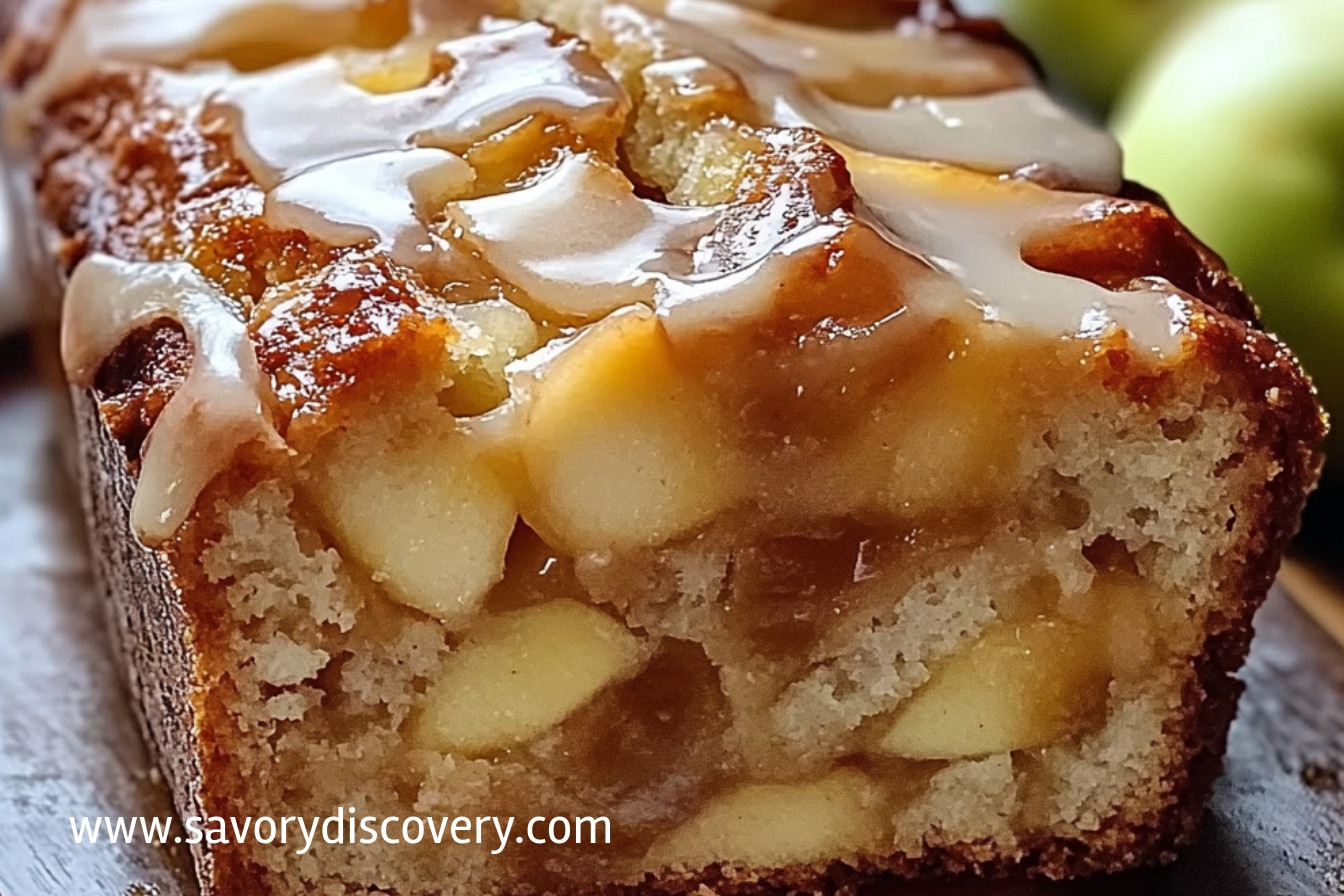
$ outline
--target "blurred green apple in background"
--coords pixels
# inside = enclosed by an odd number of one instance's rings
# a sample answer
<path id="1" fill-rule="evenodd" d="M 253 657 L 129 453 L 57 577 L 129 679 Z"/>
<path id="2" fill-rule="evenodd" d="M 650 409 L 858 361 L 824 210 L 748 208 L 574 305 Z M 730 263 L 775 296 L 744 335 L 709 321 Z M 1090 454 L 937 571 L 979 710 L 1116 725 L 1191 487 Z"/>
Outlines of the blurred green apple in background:
<path id="1" fill-rule="evenodd" d="M 962 0 L 957 5 L 971 14 L 996 15 L 1039 56 L 1054 89 L 1099 113 L 1105 112 L 1133 69 L 1162 34 L 1189 11 L 1220 0 Z"/>
<path id="2" fill-rule="evenodd" d="M 1267 325 L 1297 351 L 1337 424 L 1328 446 L 1332 478 L 1344 477 L 1344 0 L 1238 0 L 1206 8 L 1182 23 L 1154 53 L 1118 102 L 1115 126 L 1126 152 L 1126 174 L 1166 195 L 1178 217 L 1225 258 L 1261 308 Z"/>

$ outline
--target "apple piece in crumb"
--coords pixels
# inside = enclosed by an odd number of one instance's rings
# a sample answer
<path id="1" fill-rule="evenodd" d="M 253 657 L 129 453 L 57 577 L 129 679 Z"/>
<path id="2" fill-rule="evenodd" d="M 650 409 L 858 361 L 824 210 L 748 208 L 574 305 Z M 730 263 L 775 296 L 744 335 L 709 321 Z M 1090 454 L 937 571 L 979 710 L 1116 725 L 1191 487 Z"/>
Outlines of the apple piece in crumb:
<path id="1" fill-rule="evenodd" d="M 649 862 L 664 866 L 702 867 L 717 861 L 759 867 L 782 867 L 830 858 L 880 840 L 886 824 L 878 791 L 862 772 L 846 767 L 809 783 L 761 783 L 741 785 L 713 799 L 701 812 L 656 842 L 648 855 Z"/>
<path id="2" fill-rule="evenodd" d="M 392 440 L 371 433 L 373 426 L 338 431 L 327 439 L 311 461 L 306 492 L 330 527 L 341 552 L 365 566 L 395 600 L 453 624 L 472 613 L 492 586 L 502 578 L 506 549 L 518 515 L 513 495 L 485 458 L 474 452 L 463 435 L 455 431 L 407 432 Z"/>
<path id="3" fill-rule="evenodd" d="M 1023 425 L 1020 410 L 1011 397 L 1013 388 L 1005 387 L 1003 360 L 992 347 L 977 341 L 951 349 L 949 359 L 936 361 L 934 370 L 903 388 L 895 404 L 879 411 L 860 435 L 867 449 L 861 449 L 869 475 L 882 470 L 873 490 L 880 508 L 903 518 L 922 516 L 950 506 L 962 506 L 979 501 L 1010 483 L 1018 441 L 1014 435 Z"/>
<path id="4" fill-rule="evenodd" d="M 898 709 L 891 725 L 879 740 L 879 752 L 910 759 L 957 759 L 1041 747 L 1060 741 L 1101 717 L 1104 712 L 1110 678 L 1109 657 L 1104 640 L 1088 628 L 1063 621 L 1040 619 L 1023 624 L 1000 624 L 934 668 L 930 680 Z"/>
<path id="5" fill-rule="evenodd" d="M 562 722 L 606 687 L 634 676 L 648 657 L 642 641 L 618 621 L 592 607 L 572 600 L 562 599 L 490 617 L 472 630 L 460 648 L 449 655 L 441 673 L 425 693 L 410 724 L 413 740 L 424 747 L 467 756 L 488 755 L 534 738 Z"/>
<path id="6" fill-rule="evenodd" d="M 505 368 L 511 363 L 537 349 L 542 341 L 542 332 L 526 311 L 505 299 L 494 298 L 475 303 L 455 306 L 453 312 L 455 319 L 460 322 L 458 340 L 452 349 L 455 364 L 451 385 L 440 394 L 440 405 L 456 417 L 478 416 L 496 408 L 509 397 L 509 388 Z"/>
<path id="7" fill-rule="evenodd" d="M 523 507 L 523 517 L 550 541 L 576 551 L 657 545 L 714 517 L 734 502 L 737 478 L 726 467 L 729 463 L 702 397 L 675 367 L 667 337 L 651 310 L 635 305 L 608 317 L 535 366 L 514 372 L 515 390 L 525 394 L 529 412 L 522 442 L 522 459 L 534 495 Z"/>
<path id="8" fill-rule="evenodd" d="M 1098 574 L 1089 593 L 1093 613 L 1103 613 L 1109 621 L 1105 649 L 1109 650 L 1112 671 L 1117 680 L 1142 680 L 1151 673 L 1161 654 L 1165 652 L 1163 627 L 1160 621 L 1162 607 L 1178 607 L 1184 604 L 1132 573 L 1119 569 Z"/>

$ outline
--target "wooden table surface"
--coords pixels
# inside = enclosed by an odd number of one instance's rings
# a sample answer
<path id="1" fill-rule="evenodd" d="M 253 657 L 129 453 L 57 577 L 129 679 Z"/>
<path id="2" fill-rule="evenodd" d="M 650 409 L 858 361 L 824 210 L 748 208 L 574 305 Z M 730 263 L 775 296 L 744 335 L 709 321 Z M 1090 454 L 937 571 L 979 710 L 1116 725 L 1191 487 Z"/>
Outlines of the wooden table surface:
<path id="1" fill-rule="evenodd" d="M 54 436 L 59 408 L 31 371 L 23 342 L 0 342 L 0 894 L 8 896 L 95 896 L 158 892 L 166 896 L 197 892 L 186 851 L 138 844 L 74 845 L 70 816 L 168 815 L 172 810 L 134 725 L 93 595 L 74 497 L 63 475 Z M 886 883 L 873 889 L 879 894 L 1032 894 L 1089 896 L 1147 894 L 1282 896 L 1344 894 L 1344 649 L 1278 588 L 1257 618 L 1259 634 L 1243 675 L 1248 685 L 1230 740 L 1227 771 L 1220 780 L 1199 842 L 1173 867 L 1074 884 L 964 882 L 935 888 Z M 1316 617 L 1344 631 L 1344 604 L 1322 582 L 1298 570 L 1291 584 Z"/>

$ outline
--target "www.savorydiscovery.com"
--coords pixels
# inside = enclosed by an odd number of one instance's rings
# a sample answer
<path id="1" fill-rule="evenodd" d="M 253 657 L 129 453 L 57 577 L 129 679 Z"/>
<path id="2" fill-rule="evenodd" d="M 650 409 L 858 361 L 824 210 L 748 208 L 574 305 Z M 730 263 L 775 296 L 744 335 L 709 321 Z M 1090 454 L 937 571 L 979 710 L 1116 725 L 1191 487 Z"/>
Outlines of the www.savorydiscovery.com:
<path id="1" fill-rule="evenodd" d="M 258 816 L 254 817 L 190 816 L 183 819 L 181 832 L 177 832 L 175 816 L 69 817 L 75 844 L 146 842 L 150 844 L 216 844 L 252 842 L 270 845 L 293 846 L 296 855 L 304 855 L 317 844 L 425 843 L 487 846 L 495 856 L 512 844 L 610 844 L 611 826 L 607 816 L 536 816 L 524 821 L 511 816 L 366 816 L 342 808 L 328 816 Z"/>

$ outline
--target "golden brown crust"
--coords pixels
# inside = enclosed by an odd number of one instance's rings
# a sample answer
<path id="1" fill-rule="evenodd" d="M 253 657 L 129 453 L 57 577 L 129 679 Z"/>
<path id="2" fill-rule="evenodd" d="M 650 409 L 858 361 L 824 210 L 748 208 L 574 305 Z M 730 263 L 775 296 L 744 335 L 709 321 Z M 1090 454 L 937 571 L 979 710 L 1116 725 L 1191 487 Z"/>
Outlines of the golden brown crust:
<path id="1" fill-rule="evenodd" d="M 1155 196 L 1150 200 L 1137 198 L 1112 204 L 1099 217 L 1033 241 L 1024 248 L 1024 258 L 1037 268 L 1091 281 L 1112 290 L 1122 290 L 1145 278 L 1161 277 L 1221 313 L 1250 324 L 1258 322 L 1256 308 L 1217 255 L 1193 236 Z"/>
<path id="2" fill-rule="evenodd" d="M 113 637 L 122 655 L 137 718 L 172 787 L 175 806 L 180 816 L 202 815 L 203 785 L 199 709 L 194 696 L 199 682 L 198 656 L 192 636 L 193 622 L 169 563 L 162 554 L 143 548 L 130 528 L 129 510 L 135 484 L 122 444 L 112 439 L 92 395 L 72 389 L 79 449 L 77 459 L 91 544 L 95 583 L 103 591 Z M 213 860 L 208 851 L 196 848 L 195 856 L 202 879 L 210 878 Z"/>

